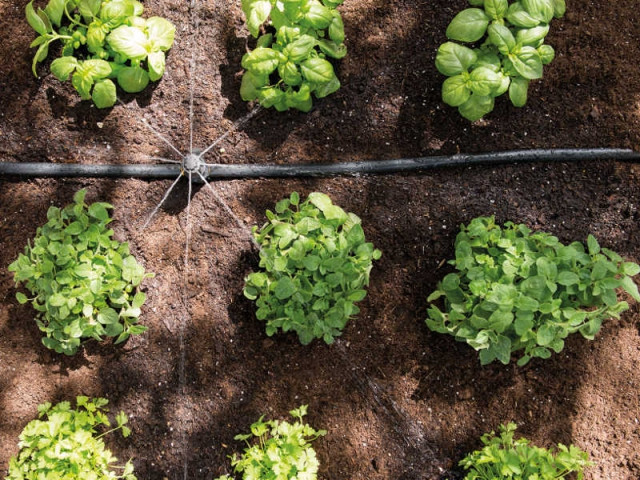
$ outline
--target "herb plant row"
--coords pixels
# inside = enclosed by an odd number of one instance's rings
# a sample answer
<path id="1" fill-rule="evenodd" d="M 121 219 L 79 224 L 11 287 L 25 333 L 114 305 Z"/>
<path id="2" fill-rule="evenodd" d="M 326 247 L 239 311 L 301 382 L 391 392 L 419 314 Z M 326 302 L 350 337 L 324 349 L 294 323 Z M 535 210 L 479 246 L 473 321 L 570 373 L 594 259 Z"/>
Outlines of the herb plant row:
<path id="1" fill-rule="evenodd" d="M 143 4 L 134 0 L 50 0 L 44 10 L 34 8 L 33 0 L 26 6 L 26 14 L 29 25 L 40 35 L 30 44 L 38 49 L 33 59 L 32 72 L 37 76 L 36 64 L 47 58 L 50 45 L 59 40 L 62 44 L 62 55 L 51 63 L 51 71 L 61 82 L 70 79 L 83 100 L 91 99 L 98 108 L 112 107 L 117 100 L 115 80 L 125 92 L 136 93 L 144 90 L 150 81 L 157 81 L 163 76 L 165 69 L 165 52 L 171 48 L 174 40 L 175 28 L 172 23 L 161 17 L 142 18 Z"/>
<path id="2" fill-rule="evenodd" d="M 589 234 L 586 248 L 578 241 L 565 246 L 555 237 L 545 232 L 533 232 L 524 225 L 508 222 L 502 227 L 496 225 L 494 217 L 480 217 L 471 221 L 468 226 L 462 225 L 455 242 L 455 259 L 448 262 L 456 267 L 457 272 L 446 275 L 428 299 L 430 303 L 442 297 L 444 301 L 444 312 L 433 302 L 428 310 L 427 326 L 433 331 L 449 334 L 478 350 L 482 365 L 498 360 L 505 364 L 509 363 L 512 353 L 522 351 L 517 365 L 525 365 L 532 357 L 549 358 L 552 351 L 559 352 L 564 348 L 564 340 L 570 333 L 579 332 L 587 339 L 593 339 L 598 332 L 604 319 L 612 317 L 619 318 L 620 314 L 629 308 L 626 301 L 618 301 L 616 291 L 621 286 L 635 301 L 640 301 L 639 289 L 631 277 L 640 273 L 640 266 L 632 262 L 626 262 L 616 253 L 600 246 L 595 238 Z"/>
<path id="3" fill-rule="evenodd" d="M 75 354 L 83 339 L 92 338 L 100 341 L 103 336 L 115 337 L 115 343 L 124 342 L 129 336 L 146 332 L 146 327 L 138 324 L 140 309 L 146 298 L 144 293 L 136 290 L 144 278 L 151 277 L 129 252 L 128 244 L 111 239 L 114 231 L 106 227 L 111 221 L 107 210 L 113 207 L 109 203 L 98 202 L 88 206 L 84 202 L 86 190 L 79 190 L 74 197 L 74 203 L 62 209 L 51 206 L 47 213 L 48 222 L 37 230 L 35 238 L 9 267 L 9 271 L 13 272 L 16 284 L 23 282 L 32 296 L 28 297 L 22 292 L 17 292 L 17 299 L 22 304 L 29 302 L 37 312 L 36 323 L 45 336 L 41 341 L 46 347 L 67 355 Z"/>

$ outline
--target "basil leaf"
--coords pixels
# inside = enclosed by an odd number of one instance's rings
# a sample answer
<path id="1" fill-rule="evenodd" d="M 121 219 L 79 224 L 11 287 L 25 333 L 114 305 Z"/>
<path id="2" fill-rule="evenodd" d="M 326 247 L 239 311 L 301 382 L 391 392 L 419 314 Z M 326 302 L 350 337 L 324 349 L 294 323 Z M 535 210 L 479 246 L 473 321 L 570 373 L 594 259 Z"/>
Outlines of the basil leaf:
<path id="1" fill-rule="evenodd" d="M 340 59 L 347 55 L 347 50 L 344 44 L 338 44 L 333 41 L 325 39 L 321 39 L 318 41 L 318 45 L 321 51 L 328 56 L 336 59 Z"/>
<path id="2" fill-rule="evenodd" d="M 118 83 L 123 90 L 128 93 L 137 93 L 145 89 L 149 82 L 149 73 L 140 67 L 124 67 L 118 72 L 117 79 Z"/>
<path id="3" fill-rule="evenodd" d="M 462 11 L 456 15 L 446 30 L 446 34 L 447 38 L 464 42 L 475 42 L 482 38 L 485 33 L 490 20 L 483 10 L 475 8 L 471 8 Z"/>
<path id="4" fill-rule="evenodd" d="M 341 15 L 336 11 L 332 11 L 333 17 L 328 29 L 329 38 L 338 44 L 343 43 L 345 39 L 344 24 Z"/>
<path id="5" fill-rule="evenodd" d="M 341 84 L 338 78 L 334 75 L 330 81 L 322 85 L 317 86 L 314 93 L 317 98 L 323 98 L 335 92 L 340 88 Z"/>
<path id="6" fill-rule="evenodd" d="M 540 56 L 542 64 L 545 65 L 551 63 L 555 57 L 555 52 L 553 48 L 549 45 L 542 45 L 536 49 Z"/>
<path id="7" fill-rule="evenodd" d="M 276 69 L 280 61 L 280 53 L 270 48 L 265 48 L 259 47 L 244 55 L 241 63 L 243 68 L 257 75 L 269 75 Z"/>
<path id="8" fill-rule="evenodd" d="M 114 83 L 109 79 L 97 81 L 93 89 L 92 98 L 97 108 L 105 108 L 112 107 L 116 101 L 116 88 Z"/>
<path id="9" fill-rule="evenodd" d="M 540 24 L 540 20 L 532 16 L 527 12 L 519 1 L 510 5 L 506 16 L 507 20 L 513 25 L 517 27 L 526 28 L 532 28 L 537 26 Z"/>
<path id="10" fill-rule="evenodd" d="M 516 40 L 519 44 L 531 46 L 538 47 L 541 40 L 545 38 L 549 31 L 549 25 L 542 25 L 533 28 L 527 29 L 522 29 L 517 32 L 516 36 Z"/>
<path id="11" fill-rule="evenodd" d="M 151 81 L 155 81 L 159 80 L 163 76 L 165 69 L 165 53 L 162 51 L 157 51 L 150 53 L 147 59 L 149 70 L 149 78 Z"/>
<path id="12" fill-rule="evenodd" d="M 64 11 L 64 7 L 67 0 L 50 0 L 44 10 L 44 11 L 52 23 L 58 27 L 61 25 L 61 21 Z"/>
<path id="13" fill-rule="evenodd" d="M 563 17 L 566 11 L 566 5 L 565 0 L 553 0 L 554 12 L 554 16 L 555 18 L 559 18 Z"/>
<path id="14" fill-rule="evenodd" d="M 268 84 L 268 76 L 264 75 L 259 75 L 248 71 L 243 74 L 240 91 L 241 97 L 244 101 L 250 101 L 258 99 L 258 91 L 260 89 Z"/>
<path id="15" fill-rule="evenodd" d="M 481 96 L 472 94 L 469 99 L 464 104 L 460 105 L 459 110 L 460 114 L 465 118 L 473 122 L 481 118 L 492 111 L 494 107 L 494 98 L 489 96 Z"/>
<path id="16" fill-rule="evenodd" d="M 553 0 L 520 0 L 525 10 L 533 17 L 545 23 L 549 23 L 554 16 L 555 11 L 554 6 Z"/>
<path id="17" fill-rule="evenodd" d="M 461 105 L 467 101 L 471 95 L 471 91 L 467 86 L 467 80 L 461 74 L 447 78 L 443 83 L 442 90 L 442 97 L 444 102 L 451 106 L 456 107 Z"/>
<path id="18" fill-rule="evenodd" d="M 258 37 L 260 27 L 268 18 L 272 8 L 271 2 L 268 0 L 242 0 L 242 9 L 247 19 L 247 26 L 252 36 Z"/>
<path id="19" fill-rule="evenodd" d="M 304 78 L 311 83 L 320 84 L 325 84 L 331 81 L 335 76 L 332 65 L 326 60 L 319 58 L 311 58 L 301 63 L 301 71 Z"/>
<path id="20" fill-rule="evenodd" d="M 279 65 L 278 69 L 278 73 L 285 83 L 291 86 L 297 86 L 301 84 L 303 80 L 300 70 L 296 64 L 290 61 L 286 63 Z"/>
<path id="21" fill-rule="evenodd" d="M 299 62 L 307 58 L 316 45 L 317 39 L 310 35 L 302 35 L 293 42 L 289 44 L 284 48 L 282 53 L 290 60 L 294 62 Z"/>
<path id="22" fill-rule="evenodd" d="M 25 8 L 26 16 L 28 22 L 31 27 L 39 34 L 44 35 L 48 33 L 47 28 L 45 23 L 35 11 L 33 7 L 33 1 L 29 2 Z"/>
<path id="23" fill-rule="evenodd" d="M 488 34 L 491 41 L 498 49 L 501 54 L 507 55 L 516 47 L 516 40 L 510 30 L 506 27 L 497 23 L 492 23 L 488 28 Z"/>
<path id="24" fill-rule="evenodd" d="M 150 46 L 149 41 L 144 32 L 137 28 L 126 25 L 121 25 L 111 32 L 107 37 L 107 42 L 113 50 L 124 55 L 131 60 L 142 60 L 147 57 Z"/>
<path id="25" fill-rule="evenodd" d="M 50 68 L 52 73 L 61 81 L 66 81 L 73 72 L 79 63 L 75 57 L 59 57 L 52 62 Z"/>
<path id="26" fill-rule="evenodd" d="M 490 69 L 485 67 L 478 67 L 470 73 L 469 87 L 474 94 L 481 96 L 488 96 L 502 84 L 502 78 L 497 73 Z"/>
<path id="27" fill-rule="evenodd" d="M 527 100 L 527 91 L 528 93 L 529 80 L 522 77 L 516 77 L 511 80 L 509 90 L 509 97 L 513 105 L 517 107 L 522 107 L 526 104 Z"/>
<path id="28" fill-rule="evenodd" d="M 146 20 L 146 29 L 149 42 L 152 51 L 159 51 L 157 50 L 165 51 L 171 48 L 174 42 L 175 30 L 175 26 L 169 21 L 161 17 L 151 17 Z"/>
<path id="29" fill-rule="evenodd" d="M 508 9 L 508 4 L 507 0 L 484 0 L 484 10 L 488 16 L 495 20 L 499 20 L 503 18 L 506 14 Z"/>
<path id="30" fill-rule="evenodd" d="M 530 80 L 533 79 L 537 79 L 542 77 L 542 62 L 539 54 L 535 48 L 527 46 L 521 48 L 519 52 L 514 54 L 510 54 L 508 57 L 516 71 L 523 77 Z"/>
<path id="31" fill-rule="evenodd" d="M 436 66 L 439 72 L 445 75 L 450 76 L 457 75 L 469 69 L 477 60 L 477 54 L 471 49 L 453 42 L 446 42 L 439 47 L 436 57 Z"/>

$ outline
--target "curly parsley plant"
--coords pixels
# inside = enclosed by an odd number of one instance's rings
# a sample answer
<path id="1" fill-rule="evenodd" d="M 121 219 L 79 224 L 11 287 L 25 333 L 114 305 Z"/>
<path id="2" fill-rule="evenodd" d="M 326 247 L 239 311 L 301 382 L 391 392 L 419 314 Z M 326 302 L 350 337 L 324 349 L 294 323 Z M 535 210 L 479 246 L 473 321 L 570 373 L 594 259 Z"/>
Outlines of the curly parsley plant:
<path id="1" fill-rule="evenodd" d="M 296 420 L 292 423 L 274 420 L 263 422 L 264 415 L 258 421 L 251 425 L 251 433 L 236 435 L 235 440 L 245 441 L 247 445 L 243 454 L 239 457 L 234 453 L 231 457 L 231 463 L 236 473 L 242 473 L 242 480 L 264 480 L 268 479 L 279 480 L 316 480 L 319 464 L 315 452 L 310 443 L 327 434 L 325 430 L 315 430 L 309 425 L 303 423 L 303 418 L 307 413 L 307 405 L 303 405 L 297 409 L 291 411 L 290 415 Z M 230 475 L 224 475 L 215 480 L 234 480 Z M 258 442 L 250 443 L 252 438 L 256 438 Z"/>
<path id="2" fill-rule="evenodd" d="M 55 480 L 70 479 L 113 480 L 117 479 L 136 480 L 133 464 L 129 461 L 123 466 L 114 465 L 117 460 L 105 446 L 102 437 L 119 429 L 124 437 L 130 436 L 130 429 L 124 425 L 129 421 L 123 411 L 116 416 L 117 426 L 102 433 L 98 433 L 99 427 L 111 428 L 111 423 L 106 414 L 107 399 L 101 398 L 90 399 L 79 395 L 76 399 L 76 409 L 71 408 L 70 402 L 61 402 L 54 406 L 47 402 L 38 406 L 39 419 L 31 421 L 20 434 L 19 452 L 17 456 L 10 459 L 7 480 Z"/>
<path id="3" fill-rule="evenodd" d="M 74 203 L 62 209 L 52 206 L 47 213 L 48 222 L 37 230 L 35 238 L 9 267 L 17 284 L 23 282 L 31 297 L 21 292 L 17 293 L 17 299 L 22 304 L 30 302 L 37 313 L 36 322 L 45 336 L 41 341 L 46 347 L 67 355 L 75 354 L 83 339 L 90 338 L 101 340 L 103 336 L 116 337 L 115 343 L 124 342 L 129 336 L 146 332 L 146 327 L 138 324 L 140 309 L 146 298 L 145 294 L 136 290 L 143 279 L 150 276 L 129 252 L 129 245 L 112 239 L 113 231 L 106 226 L 111 222 L 107 209 L 113 208 L 109 203 L 98 202 L 89 206 L 84 203 L 86 192 L 83 188 L 74 195 Z"/>
<path id="4" fill-rule="evenodd" d="M 256 300 L 258 320 L 267 321 L 266 334 L 271 336 L 279 329 L 296 332 L 302 344 L 308 344 L 315 338 L 322 338 L 330 345 L 340 334 L 350 317 L 360 312 L 355 304 L 366 296 L 365 288 L 368 284 L 372 261 L 380 258 L 381 252 L 365 241 L 365 236 L 358 217 L 333 204 L 327 194 L 312 192 L 302 204 L 296 191 L 289 198 L 276 203 L 276 213 L 267 210 L 268 221 L 259 232 L 254 226 L 254 236 L 261 247 L 259 264 L 263 271 L 251 273 L 247 278 L 244 293 L 247 298 Z"/>
<path id="5" fill-rule="evenodd" d="M 565 0 L 468 0 L 474 8 L 465 9 L 456 15 L 446 30 L 446 37 L 459 42 L 475 44 L 473 49 L 454 42 L 447 42 L 441 45 L 436 56 L 436 68 L 448 77 L 442 85 L 442 97 L 444 102 L 458 108 L 460 115 L 471 121 L 478 120 L 493 110 L 495 98 L 507 92 L 513 105 L 519 107 L 526 105 L 529 82 L 543 77 L 543 65 L 549 64 L 555 57 L 554 49 L 544 43 L 552 19 L 562 17 L 566 9 Z"/>
<path id="6" fill-rule="evenodd" d="M 456 267 L 457 272 L 446 275 L 427 301 L 432 302 L 442 297 L 444 301 L 444 311 L 434 304 L 429 307 L 426 323 L 431 330 L 452 335 L 459 341 L 466 342 L 479 352 L 481 363 L 485 365 L 496 359 L 505 364 L 509 363 L 512 352 L 522 352 L 517 365 L 525 365 L 532 357 L 549 358 L 552 351 L 559 352 L 564 348 L 564 340 L 570 333 L 579 332 L 587 339 L 593 339 L 605 318 L 619 318 L 621 313 L 629 308 L 626 301 L 618 301 L 616 289 L 623 288 L 635 301 L 640 301 L 639 289 L 631 277 L 640 273 L 640 266 L 632 262 L 626 262 L 616 253 L 600 246 L 592 234 L 587 237 L 587 248 L 579 241 L 564 246 L 556 237 L 544 232 L 533 232 L 524 225 L 508 222 L 502 227 L 496 225 L 493 216 L 473 219 L 468 226 L 462 225 L 455 242 L 455 259 L 449 262 Z"/>
<path id="7" fill-rule="evenodd" d="M 307 112 L 312 108 L 312 94 L 317 98 L 323 98 L 340 89 L 340 83 L 328 58 L 341 59 L 346 55 L 344 24 L 341 15 L 335 8 L 345 0 L 288 0 L 284 2 L 277 0 L 242 0 L 242 8 L 246 16 L 248 29 L 254 37 L 258 37 L 256 48 L 243 56 L 242 66 L 245 70 L 240 92 L 244 101 L 258 100 L 261 106 L 282 111 L 292 108 Z M 268 27 L 260 36 L 260 28 L 266 23 Z"/>
<path id="8" fill-rule="evenodd" d="M 593 464 L 588 459 L 588 454 L 577 447 L 558 444 L 556 451 L 530 445 L 529 441 L 524 438 L 514 440 L 514 433 L 517 427 L 515 423 L 510 423 L 506 426 L 501 425 L 499 437 L 492 432 L 481 437 L 483 448 L 470 454 L 461 461 L 460 466 L 469 471 L 463 480 L 493 480 L 498 479 L 563 480 L 570 474 L 576 472 L 578 480 L 583 479 L 583 469 Z"/>
<path id="9" fill-rule="evenodd" d="M 83 100 L 91 99 L 98 108 L 112 107 L 117 99 L 115 81 L 125 92 L 136 93 L 144 90 L 150 81 L 157 81 L 163 76 L 165 69 L 165 52 L 170 49 L 174 41 L 175 25 L 161 17 L 142 18 L 143 4 L 135 0 L 50 0 L 44 9 L 34 9 L 32 0 L 26 7 L 27 22 L 40 35 L 31 43 L 31 47 L 38 47 L 32 63 L 33 74 L 37 76 L 36 65 L 47 58 L 50 45 L 59 40 L 62 44 L 61 56 L 51 63 L 51 71 L 61 82 L 70 79 Z"/>

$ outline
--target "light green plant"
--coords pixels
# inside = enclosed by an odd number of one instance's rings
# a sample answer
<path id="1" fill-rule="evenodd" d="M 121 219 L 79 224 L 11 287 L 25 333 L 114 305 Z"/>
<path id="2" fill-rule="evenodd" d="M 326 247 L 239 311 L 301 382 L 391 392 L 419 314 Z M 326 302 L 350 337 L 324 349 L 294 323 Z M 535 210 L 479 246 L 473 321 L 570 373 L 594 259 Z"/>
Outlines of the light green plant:
<path id="1" fill-rule="evenodd" d="M 144 90 L 150 81 L 157 81 L 163 76 L 165 69 L 165 52 L 171 48 L 174 40 L 175 28 L 172 23 L 161 17 L 142 18 L 143 4 L 135 0 L 50 0 L 44 10 L 33 8 L 33 0 L 26 6 L 26 15 L 29 25 L 40 35 L 31 43 L 31 47 L 38 47 L 32 66 L 33 73 L 37 76 L 36 65 L 48 56 L 50 44 L 57 41 L 62 42 L 62 55 L 51 62 L 51 71 L 61 82 L 70 79 L 83 100 L 91 99 L 98 108 L 112 107 L 117 99 L 114 79 L 125 92 L 134 93 Z"/>
<path id="2" fill-rule="evenodd" d="M 380 258 L 381 254 L 371 243 L 367 243 L 358 217 L 333 204 L 328 196 L 317 192 L 311 193 L 303 203 L 295 191 L 290 197 L 277 203 L 275 213 L 266 211 L 268 221 L 260 231 L 254 228 L 254 236 L 261 247 L 259 264 L 263 271 L 251 273 L 247 278 L 244 293 L 247 298 L 257 301 L 257 319 L 267 321 L 266 334 L 271 336 L 279 329 L 297 332 L 300 342 L 306 345 L 316 338 L 323 338 L 326 343 L 333 343 L 335 337 L 339 336 L 350 317 L 359 313 L 359 308 L 354 304 L 365 297 L 373 260 Z"/>
<path id="3" fill-rule="evenodd" d="M 21 304 L 29 302 L 38 313 L 36 319 L 38 327 L 47 335 L 41 340 L 46 347 L 68 355 L 75 354 L 83 339 L 90 338 L 101 340 L 103 336 L 116 337 L 115 343 L 124 342 L 129 336 L 146 332 L 146 327 L 138 324 L 140 309 L 146 298 L 144 293 L 136 290 L 143 278 L 151 277 L 129 252 L 128 244 L 112 239 L 113 231 L 106 227 L 111 221 L 107 210 L 113 207 L 108 203 L 98 202 L 88 206 L 84 201 L 86 190 L 82 189 L 75 194 L 74 203 L 62 209 L 52 206 L 47 213 L 48 222 L 42 227 L 38 227 L 33 243 L 29 242 L 24 251 L 9 267 L 9 271 L 13 272 L 16 285 L 23 281 L 31 294 L 30 298 L 20 291 L 16 296 Z"/>
<path id="4" fill-rule="evenodd" d="M 38 406 L 39 418 L 30 422 L 24 429 L 20 436 L 18 455 L 10 459 L 7 480 L 136 480 L 133 465 L 130 461 L 120 467 L 114 464 L 118 461 L 106 447 L 102 439 L 105 435 L 120 430 L 124 437 L 130 436 L 130 429 L 125 425 L 128 421 L 126 414 L 122 411 L 115 417 L 117 426 L 113 429 L 106 413 L 107 400 L 103 398 L 90 399 L 79 395 L 76 399 L 76 408 L 71 408 L 70 402 L 61 402 L 54 406 L 49 402 Z M 103 433 L 97 433 L 100 427 L 111 428 Z"/>
<path id="5" fill-rule="evenodd" d="M 234 454 L 230 457 L 235 473 L 242 473 L 242 480 L 316 480 L 319 463 L 311 443 L 319 437 L 326 435 L 326 430 L 316 430 L 307 424 L 303 424 L 303 418 L 307 413 L 307 405 L 303 405 L 297 409 L 291 410 L 290 415 L 296 420 L 292 423 L 277 420 L 263 421 L 264 415 L 251 426 L 251 433 L 236 435 L 235 440 L 245 441 L 247 445 L 241 457 Z M 215 480 L 233 480 L 232 476 L 224 475 Z M 252 443 L 252 439 L 257 441 Z"/>
<path id="6" fill-rule="evenodd" d="M 512 352 L 523 351 L 517 365 L 525 365 L 532 357 L 549 358 L 552 351 L 559 352 L 564 348 L 564 340 L 570 333 L 579 332 L 587 339 L 593 339 L 605 318 L 617 317 L 629 307 L 626 301 L 618 301 L 616 290 L 621 287 L 629 293 L 636 301 L 640 301 L 639 289 L 631 277 L 640 273 L 640 267 L 632 262 L 626 262 L 616 253 L 600 246 L 592 234 L 587 237 L 587 249 L 578 241 L 565 246 L 555 237 L 545 232 L 533 232 L 525 226 L 507 222 L 502 229 L 491 216 L 473 219 L 468 226 L 462 225 L 455 242 L 455 259 L 449 262 L 456 267 L 457 272 L 446 275 L 428 301 L 444 298 L 444 312 L 434 304 L 429 307 L 426 323 L 431 330 L 452 335 L 459 341 L 466 342 L 479 352 L 481 364 L 488 364 L 496 359 L 505 364 L 509 363 Z"/>
<path id="7" fill-rule="evenodd" d="M 242 6 L 250 33 L 258 39 L 256 48 L 243 56 L 242 66 L 245 70 L 240 92 L 244 101 L 258 100 L 261 106 L 282 111 L 293 108 L 306 112 L 312 108 L 312 94 L 317 98 L 322 98 L 340 89 L 340 83 L 328 58 L 342 59 L 346 54 L 344 26 L 341 15 L 335 8 L 345 0 L 288 0 L 284 2 L 277 0 L 242 0 Z M 272 30 L 259 35 L 264 23 Z"/>
<path id="8" fill-rule="evenodd" d="M 593 465 L 588 459 L 588 454 L 577 447 L 558 444 L 556 451 L 530 445 L 529 441 L 524 438 L 514 440 L 514 433 L 516 429 L 516 424 L 510 422 L 507 426 L 501 425 L 499 437 L 493 432 L 482 436 L 481 440 L 484 446 L 481 450 L 473 452 L 463 459 L 459 464 L 468 472 L 463 480 L 562 480 L 570 474 L 576 472 L 578 480 L 582 480 L 584 468 Z"/>

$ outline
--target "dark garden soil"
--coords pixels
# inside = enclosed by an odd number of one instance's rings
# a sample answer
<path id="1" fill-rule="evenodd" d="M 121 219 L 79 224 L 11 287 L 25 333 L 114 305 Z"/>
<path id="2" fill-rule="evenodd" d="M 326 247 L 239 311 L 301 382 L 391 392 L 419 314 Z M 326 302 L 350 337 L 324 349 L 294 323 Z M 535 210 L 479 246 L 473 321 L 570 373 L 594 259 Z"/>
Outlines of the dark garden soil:
<path id="1" fill-rule="evenodd" d="M 640 306 L 633 304 L 620 320 L 608 320 L 594 342 L 570 337 L 563 352 L 521 368 L 493 364 L 482 368 L 472 348 L 429 330 L 425 326 L 426 298 L 449 268 L 457 226 L 479 215 L 495 215 L 500 222 L 511 220 L 553 233 L 563 241 L 584 240 L 589 232 L 631 261 L 640 261 L 640 165 L 598 161 L 592 163 L 459 168 L 422 175 L 301 180 L 242 180 L 214 183 L 214 187 L 247 226 L 264 223 L 264 210 L 292 191 L 326 191 L 338 205 L 361 216 L 368 239 L 384 252 L 372 271 L 369 294 L 337 343 L 300 345 L 294 335 L 266 336 L 252 304 L 241 295 L 244 276 L 257 266 L 257 255 L 247 237 L 206 188 L 195 187 L 187 223 L 187 184 L 181 182 L 146 230 L 141 226 L 171 183 L 130 180 L 38 180 L 0 179 L 0 473 L 17 450 L 18 435 L 42 402 L 68 400 L 79 394 L 109 397 L 113 409 L 129 412 L 134 433 L 128 440 L 111 438 L 107 444 L 120 459 L 133 458 L 139 480 L 211 479 L 229 470 L 227 456 L 243 447 L 233 439 L 262 414 L 280 419 L 300 404 L 310 404 L 309 423 L 330 433 L 315 444 L 321 463 L 320 478 L 327 480 L 427 479 L 462 478 L 455 465 L 469 451 L 479 447 L 479 436 L 511 420 L 536 444 L 573 443 L 588 451 L 597 465 L 587 471 L 586 479 L 640 479 Z M 206 0 L 146 0 L 146 14 L 167 16 L 178 28 L 163 81 L 137 97 L 123 95 L 124 104 L 103 112 L 80 100 L 69 84 L 60 84 L 43 65 L 39 80 L 30 73 L 32 32 L 24 20 L 25 0 L 0 0 L 0 161 L 111 163 L 152 163 L 151 156 L 178 157 L 144 125 L 143 119 L 184 153 L 189 149 L 189 97 L 193 85 L 194 147 L 203 148 L 228 130 L 233 131 L 206 160 L 227 163 L 317 163 L 553 147 L 622 147 L 640 150 L 640 31 L 636 1 L 569 1 L 566 18 L 554 21 L 548 40 L 558 56 L 531 89 L 527 107 L 517 110 L 501 97 L 494 112 L 473 126 L 440 101 L 441 76 L 434 68 L 435 53 L 451 18 L 467 4 L 462 0 L 349 0 L 341 7 L 347 31 L 349 55 L 337 65 L 343 87 L 308 114 L 261 112 L 243 125 L 232 126 L 253 108 L 239 99 L 240 60 L 248 42 L 238 1 Z M 44 348 L 30 307 L 18 305 L 11 274 L 5 269 L 45 220 L 48 206 L 68 204 L 81 186 L 89 189 L 89 200 L 110 201 L 115 207 L 113 229 L 156 277 L 145 282 L 148 299 L 142 314 L 149 331 L 121 346 L 90 343 L 74 358 L 62 358 Z M 186 233 L 191 231 L 191 250 L 186 273 L 184 263 Z"/>

